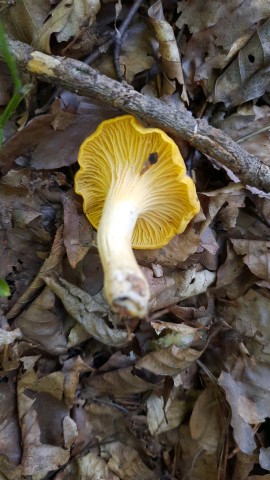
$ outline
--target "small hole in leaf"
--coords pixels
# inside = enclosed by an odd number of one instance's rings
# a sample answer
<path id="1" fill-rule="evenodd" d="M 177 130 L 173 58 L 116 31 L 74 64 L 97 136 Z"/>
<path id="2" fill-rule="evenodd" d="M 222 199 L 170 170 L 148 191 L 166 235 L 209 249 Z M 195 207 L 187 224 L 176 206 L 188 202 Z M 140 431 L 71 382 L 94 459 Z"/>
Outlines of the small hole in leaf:
<path id="1" fill-rule="evenodd" d="M 250 63 L 254 63 L 255 59 L 254 55 L 250 54 L 248 56 L 248 61 L 249 59 Z"/>

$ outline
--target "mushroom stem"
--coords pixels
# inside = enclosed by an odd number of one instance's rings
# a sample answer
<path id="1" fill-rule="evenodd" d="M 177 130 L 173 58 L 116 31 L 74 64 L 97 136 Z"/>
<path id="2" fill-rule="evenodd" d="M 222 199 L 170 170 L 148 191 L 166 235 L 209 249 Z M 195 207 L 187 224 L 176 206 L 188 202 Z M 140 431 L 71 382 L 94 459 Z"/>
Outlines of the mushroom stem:
<path id="1" fill-rule="evenodd" d="M 136 261 L 131 245 L 132 236 L 137 220 L 139 214 L 139 210 L 135 203 L 126 199 L 116 200 L 109 195 L 105 202 L 99 227 L 97 237 L 98 248 L 104 272 L 104 287 L 105 293 L 108 303 L 112 306 L 113 310 L 123 316 L 129 316 L 142 318 L 147 314 L 150 295 L 148 283 Z"/>

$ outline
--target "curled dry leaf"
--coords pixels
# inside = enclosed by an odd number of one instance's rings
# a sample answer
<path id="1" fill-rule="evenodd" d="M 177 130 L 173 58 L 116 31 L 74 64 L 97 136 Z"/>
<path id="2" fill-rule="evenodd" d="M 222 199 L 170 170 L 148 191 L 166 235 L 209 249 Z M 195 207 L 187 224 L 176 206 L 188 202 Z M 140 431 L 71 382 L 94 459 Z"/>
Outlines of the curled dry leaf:
<path id="1" fill-rule="evenodd" d="M 75 37 L 84 26 L 90 25 L 95 21 L 96 15 L 100 8 L 100 4 L 99 0 L 72 0 L 68 1 L 62 0 L 58 4 L 40 30 L 40 35 L 37 48 L 47 53 L 51 53 L 50 41 L 53 33 L 55 35 L 58 42 L 67 42 L 70 38 Z"/>
<path id="2" fill-rule="evenodd" d="M 151 324 L 155 330 L 158 335 L 164 330 L 169 331 L 158 340 L 154 340 L 150 343 L 157 348 L 165 348 L 174 345 L 178 347 L 186 347 L 190 346 L 193 342 L 202 338 L 203 333 L 199 331 L 199 329 L 183 324 L 185 323 L 180 324 L 170 323 L 172 322 L 154 321 L 156 322 L 151 322 Z"/>
<path id="3" fill-rule="evenodd" d="M 39 272 L 34 280 L 30 285 L 27 290 L 23 293 L 16 304 L 11 308 L 7 314 L 7 319 L 12 319 L 19 314 L 25 305 L 38 293 L 40 289 L 44 284 L 43 276 L 47 274 L 52 271 L 57 272 L 60 268 L 61 263 L 64 252 L 63 238 L 62 237 L 63 228 L 62 226 L 57 230 L 49 257 L 45 260 Z"/>
<path id="4" fill-rule="evenodd" d="M 80 323 L 87 332 L 102 343 L 113 346 L 123 346 L 129 341 L 128 333 L 125 331 L 109 327 L 104 319 L 108 314 L 108 308 L 96 302 L 95 298 L 74 285 L 59 277 L 56 279 L 51 276 L 45 276 L 44 279 L 47 284 L 50 288 L 61 300 L 66 310 L 76 321 Z"/>
<path id="5" fill-rule="evenodd" d="M 62 315 L 60 309 L 55 307 L 55 295 L 47 286 L 38 297 L 30 304 L 28 308 L 17 317 L 15 321 L 15 325 L 20 328 L 24 336 L 32 341 L 39 344 L 50 353 L 57 355 L 63 354 L 66 352 L 67 346 L 63 328 Z"/>
<path id="6" fill-rule="evenodd" d="M 86 365 L 80 357 L 74 357 L 65 361 L 63 368 L 64 378 L 64 396 L 66 405 L 71 409 L 75 400 L 76 392 L 79 380 L 80 374 L 84 372 L 88 372 L 92 369 L 87 365 Z"/>
<path id="7" fill-rule="evenodd" d="M 92 229 L 84 214 L 79 215 L 75 205 L 74 200 L 66 195 L 62 195 L 62 199 L 64 210 L 64 227 L 63 234 L 64 244 L 66 249 L 69 262 L 72 268 L 76 268 L 76 265 L 82 260 L 89 250 L 93 243 L 93 229 Z"/>
<path id="8" fill-rule="evenodd" d="M 176 285 L 174 285 L 151 300 L 150 305 L 151 311 L 155 311 L 177 303 L 182 300 L 186 299 L 199 294 L 205 292 L 211 284 L 215 281 L 216 273 L 206 270 L 202 270 L 196 273 L 196 267 L 193 267 L 186 271 L 177 270 L 172 273 L 172 277 Z"/>
<path id="9" fill-rule="evenodd" d="M 175 375 L 179 373 L 187 368 L 199 358 L 202 353 L 191 348 L 179 348 L 175 346 L 171 346 L 166 348 L 146 354 L 146 355 L 136 362 L 136 369 L 143 369 L 148 371 L 157 375 Z"/>
<path id="10" fill-rule="evenodd" d="M 172 95 L 176 89 L 176 80 L 182 87 L 182 93 L 181 97 L 183 101 L 188 102 L 188 99 L 185 87 L 183 74 L 179 52 L 172 26 L 165 20 L 163 11 L 162 2 L 159 0 L 149 8 L 148 13 L 150 21 L 154 28 L 159 42 L 164 76 L 162 92 L 163 95 Z"/>

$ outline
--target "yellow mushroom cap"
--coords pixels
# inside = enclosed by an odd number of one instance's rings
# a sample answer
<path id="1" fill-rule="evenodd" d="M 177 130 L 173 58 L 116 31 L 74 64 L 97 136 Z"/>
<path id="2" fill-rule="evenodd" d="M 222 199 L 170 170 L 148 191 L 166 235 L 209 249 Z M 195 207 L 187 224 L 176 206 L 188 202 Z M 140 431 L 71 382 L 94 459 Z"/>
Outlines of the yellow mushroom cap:
<path id="1" fill-rule="evenodd" d="M 94 133 L 87 138 L 80 147 L 78 158 L 80 168 L 75 177 L 75 191 L 83 197 L 84 212 L 92 225 L 98 229 L 105 201 L 117 180 L 117 194 L 120 200 L 131 200 L 138 208 L 140 213 L 134 231 L 132 241 L 132 247 L 136 249 L 155 249 L 166 245 L 173 236 L 183 232 L 190 221 L 199 211 L 200 207 L 193 181 L 187 175 L 184 161 L 175 142 L 162 130 L 155 128 L 144 128 L 132 115 L 125 115 L 102 122 Z"/>

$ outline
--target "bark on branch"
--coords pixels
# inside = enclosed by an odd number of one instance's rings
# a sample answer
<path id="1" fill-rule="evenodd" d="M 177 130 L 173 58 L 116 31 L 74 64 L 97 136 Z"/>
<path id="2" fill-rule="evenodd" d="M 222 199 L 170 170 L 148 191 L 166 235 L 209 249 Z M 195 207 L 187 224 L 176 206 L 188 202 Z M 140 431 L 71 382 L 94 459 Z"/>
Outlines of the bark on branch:
<path id="1" fill-rule="evenodd" d="M 270 192 L 270 168 L 248 153 L 223 132 L 210 126 L 205 120 L 195 120 L 186 109 L 174 111 L 172 107 L 160 100 L 138 93 L 130 86 L 124 83 L 120 83 L 109 78 L 83 63 L 79 61 L 67 58 L 50 56 L 34 50 L 27 44 L 9 39 L 8 43 L 11 51 L 15 58 L 19 68 L 30 73 L 47 82 L 60 85 L 79 94 L 96 98 L 103 102 L 144 119 L 153 126 L 158 127 L 171 134 L 187 141 L 198 150 L 232 170 L 234 174 L 238 176 L 242 183 L 254 186 L 266 192 Z"/>

